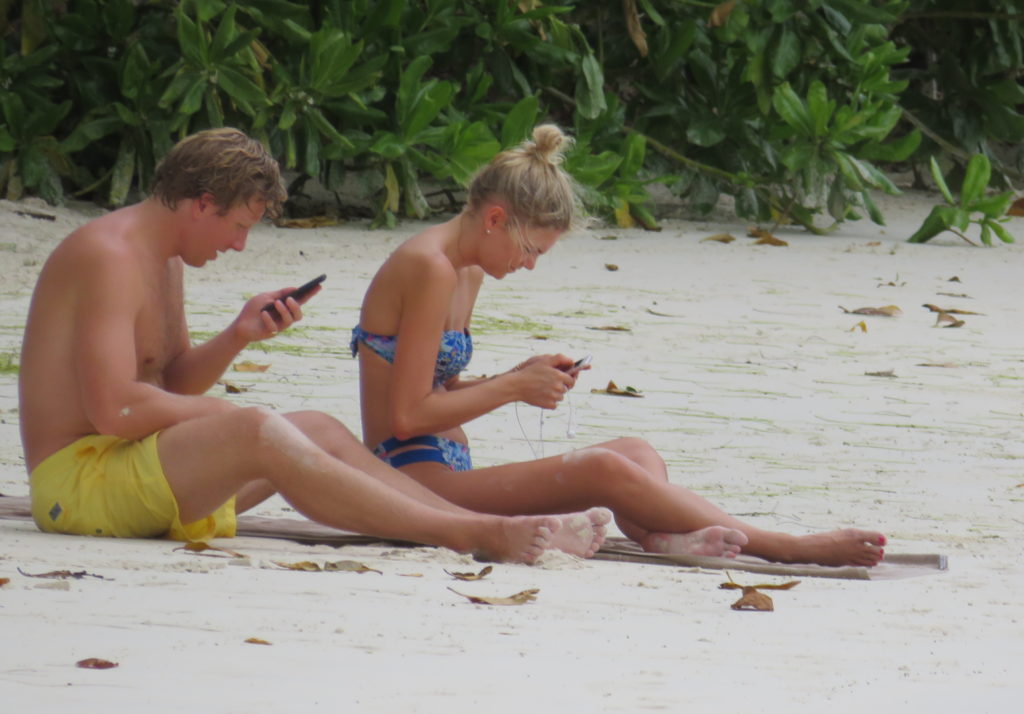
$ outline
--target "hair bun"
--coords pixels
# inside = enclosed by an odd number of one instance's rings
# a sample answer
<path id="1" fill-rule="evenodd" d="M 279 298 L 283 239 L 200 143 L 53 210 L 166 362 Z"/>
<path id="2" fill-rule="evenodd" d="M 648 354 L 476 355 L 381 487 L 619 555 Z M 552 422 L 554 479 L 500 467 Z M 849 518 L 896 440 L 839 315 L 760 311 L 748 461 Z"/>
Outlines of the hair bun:
<path id="1" fill-rule="evenodd" d="M 525 150 L 539 158 L 556 166 L 562 162 L 564 152 L 572 141 L 562 131 L 559 127 L 553 124 L 546 124 L 535 127 L 532 134 L 533 142 L 526 142 Z"/>

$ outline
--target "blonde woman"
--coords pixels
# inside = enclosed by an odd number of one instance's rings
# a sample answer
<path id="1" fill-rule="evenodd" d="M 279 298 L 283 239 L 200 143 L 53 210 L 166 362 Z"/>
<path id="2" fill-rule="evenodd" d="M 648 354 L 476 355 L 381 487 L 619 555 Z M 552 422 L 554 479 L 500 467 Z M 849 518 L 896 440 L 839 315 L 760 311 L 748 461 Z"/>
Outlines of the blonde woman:
<path id="1" fill-rule="evenodd" d="M 623 438 L 538 460 L 474 469 L 462 425 L 507 403 L 520 401 L 549 410 L 557 406 L 576 382 L 572 359 L 562 354 L 534 356 L 504 374 L 487 379 L 464 379 L 459 376 L 472 355 L 471 315 L 485 275 L 499 280 L 521 268 L 529 269 L 580 221 L 575 186 L 560 164 L 568 139 L 556 125 L 536 126 L 532 139 L 495 157 L 470 183 L 467 206 L 457 216 L 407 239 L 382 265 L 367 291 L 350 346 L 359 359 L 364 443 L 380 458 L 448 500 L 469 509 L 498 514 L 559 513 L 586 509 L 595 533 L 594 550 L 603 538 L 603 527 L 610 509 L 620 530 L 648 551 L 733 557 L 741 551 L 777 561 L 872 566 L 883 558 L 883 534 L 854 529 L 799 536 L 761 530 L 733 518 L 700 496 L 669 481 L 664 462 L 649 444 L 639 438 Z"/>

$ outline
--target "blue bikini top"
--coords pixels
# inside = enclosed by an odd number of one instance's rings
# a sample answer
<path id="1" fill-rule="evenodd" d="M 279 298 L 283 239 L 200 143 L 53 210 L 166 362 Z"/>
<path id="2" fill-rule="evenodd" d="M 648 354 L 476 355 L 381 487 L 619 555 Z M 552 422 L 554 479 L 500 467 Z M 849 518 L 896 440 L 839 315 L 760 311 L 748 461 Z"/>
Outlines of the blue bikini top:
<path id="1" fill-rule="evenodd" d="M 471 336 L 468 329 L 464 331 L 450 330 L 443 332 L 434 372 L 434 386 L 443 384 L 459 374 L 470 362 L 473 349 Z M 359 325 L 352 329 L 350 347 L 353 358 L 357 354 L 359 343 L 363 343 L 379 356 L 390 364 L 394 362 L 397 345 L 397 336 L 379 335 L 365 331 Z"/>

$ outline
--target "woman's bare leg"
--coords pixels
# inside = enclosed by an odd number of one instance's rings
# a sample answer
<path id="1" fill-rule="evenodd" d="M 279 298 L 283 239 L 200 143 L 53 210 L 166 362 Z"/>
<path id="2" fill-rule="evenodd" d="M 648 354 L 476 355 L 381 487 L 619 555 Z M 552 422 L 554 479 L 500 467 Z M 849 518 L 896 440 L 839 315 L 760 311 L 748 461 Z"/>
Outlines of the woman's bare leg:
<path id="1" fill-rule="evenodd" d="M 419 501 L 453 513 L 474 513 L 448 501 L 407 475 L 390 467 L 374 455 L 340 422 L 325 414 L 318 412 L 298 412 L 284 415 L 319 446 L 336 458 L 376 478 Z M 604 543 L 608 524 L 613 516 L 606 508 L 592 507 L 581 513 L 560 513 L 555 515 L 561 522 L 561 527 L 552 539 L 551 547 L 585 558 L 593 556 Z"/>
<path id="2" fill-rule="evenodd" d="M 795 536 L 756 528 L 729 515 L 693 491 L 668 482 L 659 456 L 656 461 L 646 452 L 655 453 L 640 439 L 622 439 L 544 459 L 456 473 L 434 464 L 424 463 L 403 467 L 403 471 L 452 502 L 477 511 L 497 513 L 540 513 L 579 510 L 597 505 L 609 507 L 626 534 L 651 551 L 678 550 L 704 552 L 718 544 L 726 557 L 738 549 L 772 560 L 786 562 L 810 562 L 831 565 L 874 565 L 883 557 L 884 536 L 877 532 L 849 529 L 805 536 Z M 695 541 L 691 536 L 704 531 Z"/>

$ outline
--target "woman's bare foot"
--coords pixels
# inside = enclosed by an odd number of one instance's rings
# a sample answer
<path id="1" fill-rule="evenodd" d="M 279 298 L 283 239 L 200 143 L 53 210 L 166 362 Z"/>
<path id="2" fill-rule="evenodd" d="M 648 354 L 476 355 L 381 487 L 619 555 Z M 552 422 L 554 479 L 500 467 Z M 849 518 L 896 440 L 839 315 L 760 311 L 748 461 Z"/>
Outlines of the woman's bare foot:
<path id="1" fill-rule="evenodd" d="M 493 524 L 498 527 L 489 529 L 485 546 L 476 550 L 476 554 L 486 559 L 493 561 L 532 564 L 546 550 L 552 546 L 552 540 L 562 528 L 562 521 L 556 516 L 515 516 L 513 517 L 494 517 Z"/>
<path id="2" fill-rule="evenodd" d="M 680 554 L 735 558 L 748 541 L 747 536 L 741 531 L 721 526 L 712 526 L 688 533 L 649 533 L 641 544 L 645 551 L 666 554 Z"/>
<path id="3" fill-rule="evenodd" d="M 605 541 L 607 524 L 612 520 L 612 512 L 606 508 L 594 507 L 582 512 L 557 516 L 561 521 L 562 527 L 553 537 L 550 547 L 584 558 L 590 558 L 598 551 Z"/>
<path id="4" fill-rule="evenodd" d="M 885 536 L 878 532 L 849 528 L 818 534 L 797 537 L 790 562 L 802 562 L 833 566 L 853 565 L 870 567 L 878 564 L 884 557 Z"/>

